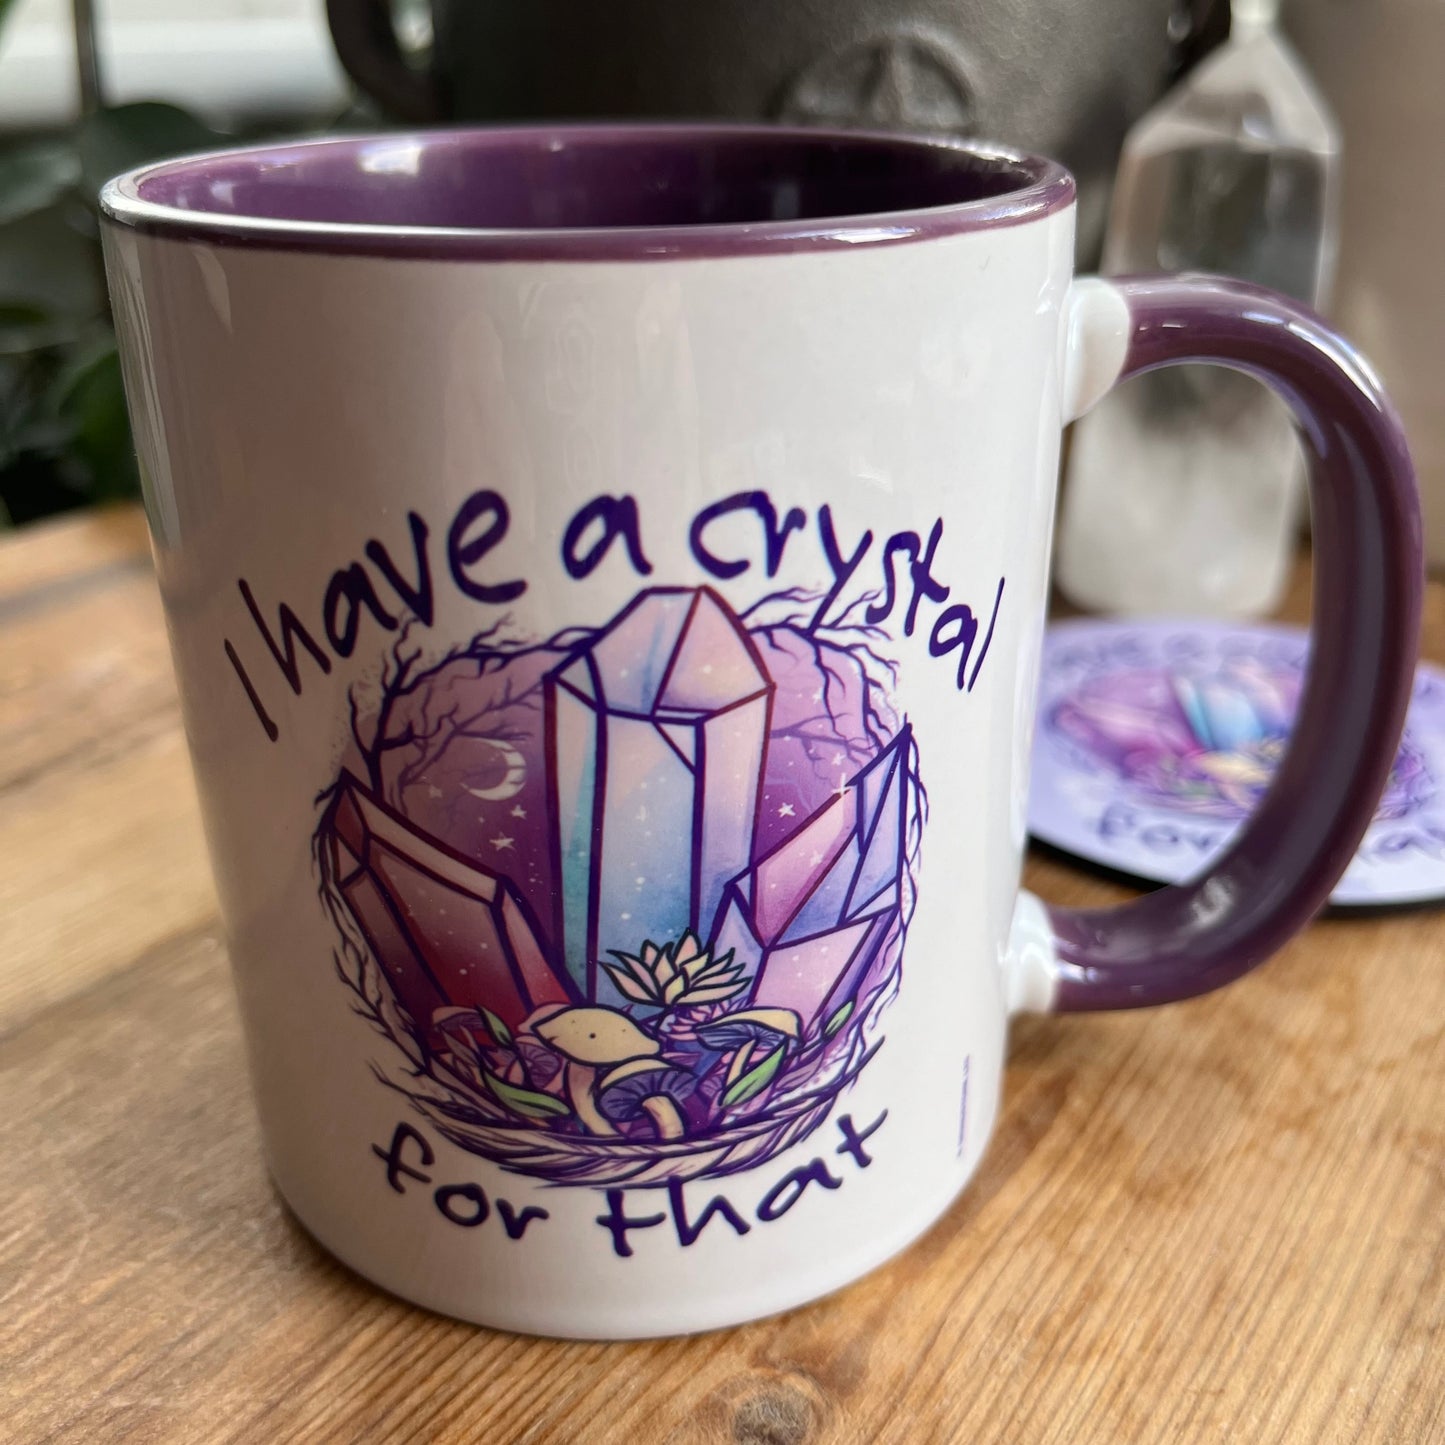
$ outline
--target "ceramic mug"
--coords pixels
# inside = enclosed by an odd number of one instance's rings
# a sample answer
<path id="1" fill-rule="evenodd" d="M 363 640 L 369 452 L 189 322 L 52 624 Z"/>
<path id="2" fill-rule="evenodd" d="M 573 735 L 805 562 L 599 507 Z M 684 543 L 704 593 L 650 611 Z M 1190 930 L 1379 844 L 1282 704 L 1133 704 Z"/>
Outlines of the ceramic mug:
<path id="1" fill-rule="evenodd" d="M 105 188 L 105 242 L 156 559 L 238 987 L 269 1166 L 297 1217 L 338 1257 L 406 1299 L 492 1326 L 578 1338 L 656 1335 L 724 1326 L 814 1299 L 878 1265 L 936 1221 L 977 1167 L 997 1113 L 1009 1014 L 1158 1004 L 1214 988 L 1261 963 L 1321 907 L 1368 823 L 1402 729 L 1421 600 L 1417 504 L 1409 459 L 1388 403 L 1350 348 L 1295 303 L 1225 280 L 1074 280 L 1072 180 L 1054 162 L 942 141 L 794 129 L 695 127 L 500 130 L 345 138 L 151 165 Z M 1074 912 L 1020 893 L 1027 773 L 1061 427 L 1124 375 L 1200 358 L 1252 371 L 1287 397 L 1311 446 L 1316 558 L 1315 654 L 1300 723 L 1275 785 L 1234 847 L 1200 879 L 1113 910 Z"/>

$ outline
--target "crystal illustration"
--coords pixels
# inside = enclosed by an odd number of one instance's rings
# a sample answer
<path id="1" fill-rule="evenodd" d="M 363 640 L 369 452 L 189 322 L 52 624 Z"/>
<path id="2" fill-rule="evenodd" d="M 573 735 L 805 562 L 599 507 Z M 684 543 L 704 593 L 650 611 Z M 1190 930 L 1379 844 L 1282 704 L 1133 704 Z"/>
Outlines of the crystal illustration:
<path id="1" fill-rule="evenodd" d="M 510 1027 L 516 1027 L 539 1006 L 567 1003 L 570 990 L 548 963 L 518 895 L 507 883 L 477 868 L 418 833 L 367 793 L 357 780 L 344 774 L 331 808 L 330 846 L 336 884 L 384 969 L 399 1002 L 414 1022 L 425 1029 L 437 1010 L 449 1006 L 488 1009 Z"/>
<path id="2" fill-rule="evenodd" d="M 915 738 L 890 695 L 894 677 L 878 627 L 817 624 L 817 596 L 790 588 L 737 613 L 711 588 L 645 590 L 602 626 L 512 643 L 498 624 L 430 664 L 413 645 L 396 645 L 368 713 L 352 694 L 352 749 L 324 801 L 314 843 L 323 899 L 342 936 L 336 966 L 358 1012 L 421 1068 L 393 1082 L 443 1137 L 507 1169 L 560 1184 L 645 1186 L 746 1171 L 815 1130 L 882 1043 L 877 1020 L 897 991 L 924 812 Z"/>
<path id="3" fill-rule="evenodd" d="M 751 1002 L 758 1006 L 787 1008 L 808 1026 L 824 1023 L 853 998 L 899 916 L 906 860 L 907 753 L 910 734 L 905 730 L 816 814 L 731 886 L 715 948 L 733 951 L 752 981 Z"/>
<path id="4" fill-rule="evenodd" d="M 567 971 L 583 995 L 612 1003 L 620 999 L 597 961 L 647 940 L 678 936 L 689 928 L 710 933 L 726 884 L 749 863 L 772 688 L 754 647 L 725 604 L 711 590 L 656 590 L 641 594 L 609 627 L 555 670 L 548 680 L 546 702 L 553 755 L 554 862 L 560 886 L 560 935 Z"/>
<path id="5" fill-rule="evenodd" d="M 1284 755 L 1305 680 L 1302 667 L 1273 667 L 1248 657 L 1226 658 L 1211 668 L 1187 665 L 1133 669 L 1099 675 L 1060 700 L 1046 716 L 1046 727 L 1091 762 L 1124 780 L 1136 801 L 1231 821 L 1249 816 L 1265 794 Z M 1433 785 L 1418 748 L 1407 734 L 1402 740 L 1376 815 L 1381 818 L 1403 817 L 1429 795 Z"/>

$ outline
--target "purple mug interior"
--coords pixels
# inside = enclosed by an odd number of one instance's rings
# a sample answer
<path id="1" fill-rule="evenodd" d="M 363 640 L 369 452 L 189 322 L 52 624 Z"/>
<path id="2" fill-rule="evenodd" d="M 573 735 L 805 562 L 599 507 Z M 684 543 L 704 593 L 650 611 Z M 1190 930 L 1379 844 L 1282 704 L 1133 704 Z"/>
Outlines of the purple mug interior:
<path id="1" fill-rule="evenodd" d="M 460 130 L 365 136 L 243 149 L 156 164 L 111 181 L 101 199 L 113 221 L 153 231 L 219 242 L 389 254 L 604 255 L 714 254 L 915 239 L 1024 221 L 1072 203 L 1073 179 L 1055 162 L 946 139 L 784 127 L 707 125 L 583 126 Z"/>

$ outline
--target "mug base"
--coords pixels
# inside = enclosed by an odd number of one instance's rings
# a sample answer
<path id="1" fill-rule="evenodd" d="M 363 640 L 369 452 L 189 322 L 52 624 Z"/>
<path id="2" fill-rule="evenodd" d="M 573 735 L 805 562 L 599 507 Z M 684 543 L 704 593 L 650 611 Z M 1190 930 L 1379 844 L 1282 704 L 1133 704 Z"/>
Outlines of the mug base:
<path id="1" fill-rule="evenodd" d="M 403 1279 L 398 1272 L 375 1268 L 332 1240 L 289 1195 L 273 1169 L 271 1178 L 293 1218 L 320 1247 L 364 1280 L 407 1303 L 464 1322 L 495 1330 L 560 1340 L 616 1342 L 691 1335 L 738 1326 L 822 1300 L 851 1285 L 898 1256 L 939 1222 L 965 1189 L 973 1174 L 972 1167 L 960 1182 L 905 1219 L 891 1233 L 874 1241 L 874 1247 L 840 1264 L 812 1270 L 786 1281 L 746 1286 L 729 1295 L 715 1295 L 710 1300 L 664 1301 L 649 1307 L 631 1298 L 620 1313 L 615 1304 L 600 1309 L 582 1304 L 569 1308 L 564 1320 L 554 1308 L 528 1309 L 526 1301 L 495 1301 L 474 1305 L 459 1296 L 454 1281 L 440 1279 L 424 1282 Z"/>

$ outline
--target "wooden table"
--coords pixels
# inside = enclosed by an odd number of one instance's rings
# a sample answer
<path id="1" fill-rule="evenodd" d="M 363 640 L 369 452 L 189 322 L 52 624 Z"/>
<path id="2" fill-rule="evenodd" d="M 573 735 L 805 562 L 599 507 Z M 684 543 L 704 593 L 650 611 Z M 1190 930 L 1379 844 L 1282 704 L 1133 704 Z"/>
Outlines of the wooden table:
<path id="1" fill-rule="evenodd" d="M 326 1257 L 286 1214 L 263 1171 L 233 1002 L 141 521 L 129 510 L 72 519 L 0 541 L 0 1227 L 0 1438 L 17 1441 L 417 1439 L 501 1442 L 933 1442 L 1420 1442 L 1445 1442 L 1445 920 L 1431 911 L 1321 922 L 1262 972 L 1211 998 L 1145 1014 L 1029 1019 L 1017 1028 L 1001 1121 L 980 1176 L 953 1211 L 904 1257 L 830 1300 L 750 1327 L 698 1339 L 624 1345 L 560 1344 L 494 1334 L 429 1315 L 381 1294 Z M 1106 901 L 1124 891 L 1051 861 L 1033 860 L 1028 883 L 1054 899 Z M 1426 651 L 1445 659 L 1445 587 L 1430 594 Z"/>

